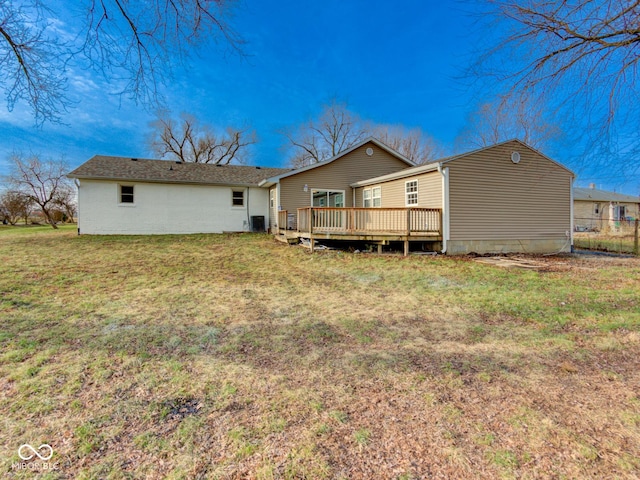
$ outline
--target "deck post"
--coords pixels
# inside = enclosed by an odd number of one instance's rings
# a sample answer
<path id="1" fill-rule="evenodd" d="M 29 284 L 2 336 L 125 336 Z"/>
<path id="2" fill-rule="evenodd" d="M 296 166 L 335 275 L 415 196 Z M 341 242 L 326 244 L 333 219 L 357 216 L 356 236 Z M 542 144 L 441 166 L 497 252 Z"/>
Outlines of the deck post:
<path id="1" fill-rule="evenodd" d="M 404 255 L 405 257 L 408 256 L 409 252 L 409 237 L 406 237 L 404 241 Z"/>
<path id="2" fill-rule="evenodd" d="M 315 253 L 314 252 L 315 246 L 315 240 L 312 235 L 310 238 L 310 242 L 311 254 Z"/>
<path id="3" fill-rule="evenodd" d="M 377 248 L 377 252 L 378 254 L 382 254 L 382 243 L 378 243 Z"/>

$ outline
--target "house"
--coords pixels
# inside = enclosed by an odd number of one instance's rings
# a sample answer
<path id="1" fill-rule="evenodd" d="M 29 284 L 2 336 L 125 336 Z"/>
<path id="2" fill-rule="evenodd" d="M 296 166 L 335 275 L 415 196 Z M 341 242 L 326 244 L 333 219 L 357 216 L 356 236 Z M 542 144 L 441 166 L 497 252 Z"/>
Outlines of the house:
<path id="1" fill-rule="evenodd" d="M 75 179 L 78 190 L 78 229 L 81 234 L 171 234 L 232 232 L 253 230 L 264 231 L 269 218 L 268 191 L 257 186 L 264 178 L 289 171 L 285 169 L 246 166 L 185 163 L 170 161 L 104 156 L 97 155 L 69 173 L 68 177 Z"/>
<path id="2" fill-rule="evenodd" d="M 576 231 L 618 231 L 640 217 L 640 197 L 597 189 L 593 183 L 587 188 L 574 188 L 573 192 L 574 200 L 574 222 Z"/>
<path id="3" fill-rule="evenodd" d="M 370 138 L 344 151 L 328 160 L 298 169 L 285 172 L 265 179 L 260 185 L 269 190 L 270 206 L 270 228 L 275 231 L 278 220 L 278 212 L 288 211 L 288 219 L 286 224 L 289 229 L 295 229 L 297 225 L 296 209 L 308 207 L 329 207 L 344 208 L 355 207 L 352 184 L 362 180 L 403 170 L 415 164 L 376 139 Z M 282 228 L 286 225 L 281 223 Z"/>
<path id="4" fill-rule="evenodd" d="M 572 172 L 524 143 L 514 140 L 417 166 L 376 139 L 370 138 L 324 162 L 294 170 L 178 163 L 99 156 L 93 158 L 69 175 L 79 180 L 79 224 L 81 233 L 174 233 L 244 231 L 251 229 L 253 217 L 261 218 L 276 237 L 297 241 L 302 237 L 311 240 L 358 241 L 381 246 L 400 241 L 406 253 L 411 249 L 431 250 L 449 254 L 484 253 L 549 253 L 570 251 L 572 243 Z"/>
<path id="5" fill-rule="evenodd" d="M 397 169 L 393 172 L 356 181 L 348 185 L 351 189 L 338 188 L 352 194 L 351 208 L 322 208 L 312 195 L 315 188 L 312 166 L 303 172 L 292 171 L 266 181 L 263 185 L 273 185 L 284 180 L 291 182 L 301 173 L 305 178 L 295 184 L 300 196 L 282 207 L 287 209 L 297 207 L 295 234 L 313 239 L 338 239 L 359 240 L 381 244 L 396 241 L 404 242 L 405 254 L 412 245 L 449 254 L 484 253 L 545 253 L 570 251 L 572 243 L 572 207 L 571 192 L 574 174 L 566 168 L 518 140 L 514 140 L 417 166 Z M 371 148 L 366 142 L 355 149 L 327 162 L 322 168 L 328 169 L 363 149 Z M 290 235 L 291 224 L 281 215 L 278 227 L 281 234 Z M 331 191 L 332 185 L 323 180 L 322 191 Z M 324 174 L 325 178 L 342 178 Z"/>

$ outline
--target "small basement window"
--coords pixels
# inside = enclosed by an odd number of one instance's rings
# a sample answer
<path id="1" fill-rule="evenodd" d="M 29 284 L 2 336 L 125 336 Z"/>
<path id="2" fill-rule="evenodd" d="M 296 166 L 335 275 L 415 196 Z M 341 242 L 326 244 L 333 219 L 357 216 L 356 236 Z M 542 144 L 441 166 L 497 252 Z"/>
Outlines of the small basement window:
<path id="1" fill-rule="evenodd" d="M 133 204 L 134 202 L 134 185 L 120 185 L 120 203 Z"/>
<path id="2" fill-rule="evenodd" d="M 244 190 L 235 190 L 233 191 L 232 192 L 232 206 L 237 207 L 243 207 L 244 205 Z"/>

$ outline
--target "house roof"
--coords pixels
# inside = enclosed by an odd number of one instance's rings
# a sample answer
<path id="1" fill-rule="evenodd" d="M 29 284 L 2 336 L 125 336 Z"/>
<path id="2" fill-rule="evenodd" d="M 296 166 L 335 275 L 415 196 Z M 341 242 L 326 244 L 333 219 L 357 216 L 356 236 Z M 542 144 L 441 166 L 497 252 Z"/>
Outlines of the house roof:
<path id="1" fill-rule="evenodd" d="M 96 155 L 67 175 L 71 178 L 102 180 L 135 181 L 158 183 L 200 184 L 209 185 L 258 186 L 263 179 L 289 171 L 289 169 L 256 167 L 256 166 L 222 165 L 195 163 L 184 163 L 172 161 Z"/>
<path id="2" fill-rule="evenodd" d="M 430 172 L 438 169 L 438 167 L 461 158 L 487 150 L 499 146 L 507 144 L 512 142 L 516 142 L 542 156 L 549 161 L 559 166 L 573 175 L 573 172 L 564 166 L 523 142 L 517 139 L 509 140 L 456 155 L 445 157 L 411 168 L 404 169 L 393 173 L 378 177 L 357 182 L 351 185 L 351 187 L 359 187 L 387 181 L 410 177 L 419 174 Z"/>
<path id="3" fill-rule="evenodd" d="M 614 192 L 591 188 L 586 188 L 574 187 L 573 192 L 574 200 L 583 201 L 619 202 L 628 203 L 640 203 L 640 197 L 631 195 L 621 194 Z"/>
<path id="4" fill-rule="evenodd" d="M 352 187 L 359 187 L 398 179 L 410 177 L 415 175 L 429 172 L 437 170 L 440 163 L 436 161 L 410 168 L 405 169 L 381 176 L 356 182 L 350 185 Z"/>
<path id="5" fill-rule="evenodd" d="M 389 153 L 410 166 L 416 165 L 410 160 L 390 147 L 373 137 L 370 137 L 339 153 L 330 159 L 307 166 L 292 170 L 272 176 L 261 183 L 261 186 L 267 187 L 277 183 L 280 179 L 295 175 L 300 173 L 326 165 L 331 163 L 366 144 L 370 142 Z"/>

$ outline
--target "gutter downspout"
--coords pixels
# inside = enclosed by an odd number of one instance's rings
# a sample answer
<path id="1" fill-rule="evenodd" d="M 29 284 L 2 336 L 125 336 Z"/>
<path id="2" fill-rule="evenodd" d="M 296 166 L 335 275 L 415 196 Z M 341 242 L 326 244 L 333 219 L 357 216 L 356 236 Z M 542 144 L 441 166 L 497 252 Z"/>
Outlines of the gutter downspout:
<path id="1" fill-rule="evenodd" d="M 76 199 L 77 209 L 76 213 L 77 221 L 77 235 L 81 235 L 80 224 L 80 203 L 79 199 L 80 191 L 80 182 L 78 178 L 74 178 L 73 181 L 77 189 L 76 192 Z"/>
<path id="2" fill-rule="evenodd" d="M 246 205 L 247 217 L 248 231 L 251 232 L 253 231 L 253 226 L 251 225 L 250 212 L 250 192 L 251 186 L 247 187 L 247 203 Z"/>
<path id="3" fill-rule="evenodd" d="M 442 176 L 442 189 L 443 221 L 442 229 L 443 241 L 443 248 L 441 252 L 442 254 L 446 254 L 447 250 L 447 242 L 449 238 L 450 221 L 449 214 L 449 167 L 442 168 L 442 163 L 438 163 L 437 170 Z"/>

